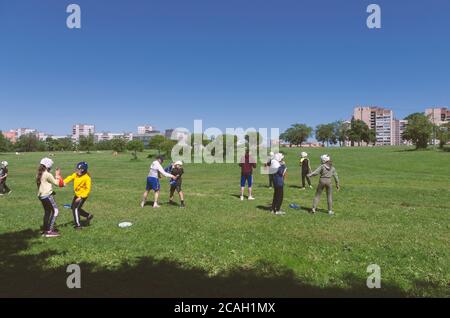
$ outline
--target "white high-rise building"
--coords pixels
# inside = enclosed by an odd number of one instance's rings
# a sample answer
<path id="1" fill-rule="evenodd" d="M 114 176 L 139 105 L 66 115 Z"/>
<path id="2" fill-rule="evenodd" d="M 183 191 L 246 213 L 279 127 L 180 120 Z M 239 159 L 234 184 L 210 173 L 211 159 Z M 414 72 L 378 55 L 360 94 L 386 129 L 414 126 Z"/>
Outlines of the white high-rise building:
<path id="1" fill-rule="evenodd" d="M 368 107 L 355 107 L 354 110 L 353 117 L 357 120 L 361 120 L 367 124 L 369 128 L 374 130 L 376 134 L 376 145 L 394 145 L 394 115 L 392 110 L 387 109 L 380 107 L 374 107 L 370 106 Z"/>
<path id="2" fill-rule="evenodd" d="M 439 108 L 428 108 L 425 110 L 425 114 L 430 120 L 434 125 L 440 126 L 446 123 L 450 123 L 450 110 L 445 107 L 441 107 Z"/>
<path id="3" fill-rule="evenodd" d="M 154 127 L 149 125 L 146 125 L 142 126 L 138 126 L 137 131 L 138 131 L 138 135 L 141 135 L 150 134 L 154 131 Z"/>
<path id="4" fill-rule="evenodd" d="M 81 136 L 87 137 L 90 135 L 94 135 L 95 133 L 95 126 L 93 125 L 79 124 L 75 124 L 77 125 L 73 125 L 72 134 L 72 139 L 77 142 L 78 142 Z"/>

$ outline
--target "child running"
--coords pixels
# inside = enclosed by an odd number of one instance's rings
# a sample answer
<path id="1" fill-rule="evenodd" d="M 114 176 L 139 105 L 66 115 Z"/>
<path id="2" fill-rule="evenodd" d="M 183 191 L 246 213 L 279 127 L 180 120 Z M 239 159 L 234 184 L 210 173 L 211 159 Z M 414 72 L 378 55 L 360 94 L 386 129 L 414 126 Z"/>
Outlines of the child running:
<path id="1" fill-rule="evenodd" d="M 305 152 L 301 152 L 301 157 L 300 162 L 301 170 L 302 186 L 301 190 L 304 190 L 305 188 L 305 178 L 311 190 L 312 188 L 312 187 L 310 179 L 308 176 L 309 172 L 310 174 L 311 172 L 310 162 L 308 158 L 308 154 Z"/>
<path id="2" fill-rule="evenodd" d="M 240 162 L 239 165 L 241 168 L 241 191 L 240 200 L 243 201 L 244 199 L 244 195 L 245 185 L 247 182 L 248 188 L 248 200 L 254 200 L 254 197 L 252 195 L 252 188 L 253 178 L 252 173 L 254 168 L 256 168 L 256 161 L 250 156 L 249 151 L 248 149 L 247 149 L 244 156 L 242 157 Z"/>
<path id="3" fill-rule="evenodd" d="M 169 201 L 172 205 L 173 203 L 173 199 L 174 193 L 176 190 L 181 200 L 180 208 L 185 208 L 184 199 L 184 194 L 181 187 L 182 185 L 182 175 L 184 174 L 184 170 L 182 166 L 183 165 L 182 161 L 176 161 L 171 167 L 170 171 L 167 171 L 176 177 L 176 179 L 171 179 L 170 182 L 170 196 Z"/>
<path id="4" fill-rule="evenodd" d="M 272 208 L 271 209 L 273 214 L 278 215 L 283 215 L 286 213 L 280 210 L 283 202 L 284 190 L 284 178 L 286 174 L 287 169 L 285 164 L 283 160 L 285 155 L 278 153 L 274 155 L 274 160 L 272 160 L 272 164 L 270 169 L 274 176 L 274 192 L 272 204 Z"/>
<path id="5" fill-rule="evenodd" d="M 36 181 L 38 189 L 38 197 L 42 204 L 44 209 L 43 229 L 42 236 L 49 238 L 61 236 L 55 228 L 55 222 L 59 212 L 54 196 L 53 185 L 63 187 L 64 185 L 63 179 L 57 176 L 60 174 L 59 168 L 56 172 L 57 175 L 56 179 L 50 172 L 54 162 L 48 158 L 43 158 L 40 162 L 36 177 Z"/>
<path id="6" fill-rule="evenodd" d="M 334 215 L 334 212 L 332 210 L 332 187 L 331 178 L 333 177 L 335 181 L 337 190 L 340 189 L 338 176 L 336 170 L 332 165 L 331 158 L 327 155 L 322 155 L 320 158 L 322 163 L 316 170 L 308 175 L 310 177 L 320 175 L 320 178 L 315 197 L 313 201 L 313 206 L 311 211 L 314 215 L 321 196 L 321 193 L 325 187 L 327 195 L 328 211 L 328 215 Z"/>
<path id="7" fill-rule="evenodd" d="M 153 208 L 161 208 L 158 204 L 158 200 L 160 192 L 160 187 L 159 176 L 160 174 L 164 176 L 170 178 L 175 179 L 177 177 L 165 171 L 161 164 L 165 161 L 163 156 L 158 156 L 156 160 L 151 164 L 149 173 L 147 179 L 146 191 L 144 192 L 142 201 L 141 202 L 141 208 L 144 208 L 148 195 L 149 191 L 151 190 L 155 191 L 154 198 Z"/>
<path id="8" fill-rule="evenodd" d="M 10 189 L 6 184 L 6 182 L 8 175 L 8 162 L 6 161 L 2 161 L 0 165 L 0 194 L 1 196 L 7 194 L 9 195 L 12 191 Z"/>
<path id="9" fill-rule="evenodd" d="M 87 200 L 90 194 L 92 182 L 90 174 L 88 172 L 88 164 L 85 162 L 81 162 L 76 165 L 76 172 L 64 179 L 64 186 L 72 181 L 73 181 L 74 189 L 74 197 L 71 206 L 72 211 L 74 220 L 74 228 L 77 230 L 83 229 L 80 220 L 80 215 L 86 218 L 89 223 L 92 220 L 94 216 L 83 209 L 83 205 Z"/>

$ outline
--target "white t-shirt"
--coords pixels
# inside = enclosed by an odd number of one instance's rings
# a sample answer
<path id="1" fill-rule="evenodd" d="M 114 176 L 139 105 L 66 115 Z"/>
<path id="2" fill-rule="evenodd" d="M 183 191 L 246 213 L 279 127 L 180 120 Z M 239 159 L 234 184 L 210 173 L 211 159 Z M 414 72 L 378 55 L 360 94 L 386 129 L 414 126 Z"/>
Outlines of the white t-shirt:
<path id="1" fill-rule="evenodd" d="M 151 164 L 149 173 L 148 175 L 149 177 L 158 178 L 158 172 L 165 176 L 166 177 L 171 178 L 174 176 L 171 174 L 166 172 L 159 161 L 157 160 L 156 160 Z"/>

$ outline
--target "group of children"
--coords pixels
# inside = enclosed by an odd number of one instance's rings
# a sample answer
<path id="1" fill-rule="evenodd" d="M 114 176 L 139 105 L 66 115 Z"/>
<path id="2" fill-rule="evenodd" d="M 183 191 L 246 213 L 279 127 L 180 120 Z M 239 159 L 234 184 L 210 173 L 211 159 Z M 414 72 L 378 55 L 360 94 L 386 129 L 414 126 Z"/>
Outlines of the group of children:
<path id="1" fill-rule="evenodd" d="M 329 155 L 324 155 L 320 156 L 321 164 L 315 171 L 311 171 L 310 163 L 307 152 L 302 152 L 300 161 L 302 186 L 301 189 L 304 190 L 306 185 L 305 180 L 308 184 L 309 188 L 312 188 L 311 182 L 310 178 L 319 175 L 320 177 L 313 203 L 311 213 L 315 213 L 322 193 L 325 188 L 327 194 L 328 210 L 328 215 L 334 215 L 332 208 L 332 184 L 331 179 L 334 178 L 338 192 L 340 188 L 337 172 L 333 165 Z M 279 153 L 275 154 L 271 152 L 265 166 L 268 170 L 269 180 L 269 188 L 274 188 L 273 198 L 271 208 L 271 212 L 276 215 L 281 215 L 286 214 L 281 209 L 284 193 L 284 180 L 286 176 L 287 169 L 283 154 Z M 247 181 L 249 195 L 248 199 L 253 201 L 252 190 L 252 170 L 256 167 L 256 163 L 252 161 L 248 151 L 239 164 L 241 168 L 241 194 L 240 199 L 243 200 L 245 181 Z"/>
<path id="2" fill-rule="evenodd" d="M 55 226 L 56 221 L 59 211 L 55 198 L 56 194 L 53 189 L 53 185 L 61 188 L 73 181 L 74 191 L 74 197 L 71 205 L 74 221 L 74 228 L 78 230 L 83 228 L 80 220 L 80 215 L 86 218 L 89 223 L 94 216 L 83 209 L 84 204 L 88 198 L 91 191 L 91 178 L 88 172 L 88 164 L 85 162 L 81 162 L 76 165 L 76 171 L 71 175 L 64 179 L 59 168 L 55 170 L 55 177 L 51 173 L 54 163 L 52 159 L 48 158 L 43 158 L 40 162 L 36 177 L 36 182 L 38 189 L 38 197 L 43 207 L 44 211 L 43 228 L 42 236 L 47 237 L 58 237 L 60 235 Z"/>

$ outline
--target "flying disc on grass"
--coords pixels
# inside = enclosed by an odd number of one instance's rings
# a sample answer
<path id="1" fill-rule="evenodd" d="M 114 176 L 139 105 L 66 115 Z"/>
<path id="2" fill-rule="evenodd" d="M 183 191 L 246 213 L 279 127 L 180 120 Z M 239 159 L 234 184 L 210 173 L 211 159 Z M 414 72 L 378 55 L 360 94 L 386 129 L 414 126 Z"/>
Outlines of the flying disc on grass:
<path id="1" fill-rule="evenodd" d="M 292 203 L 289 205 L 290 208 L 295 209 L 300 209 L 300 206 L 296 204 Z"/>
<path id="2" fill-rule="evenodd" d="M 132 226 L 132 223 L 130 222 L 122 222 L 117 225 L 121 228 L 124 228 Z"/>
<path id="3" fill-rule="evenodd" d="M 67 209 L 70 209 L 71 208 L 71 204 L 64 204 L 64 206 L 63 207 Z"/>

